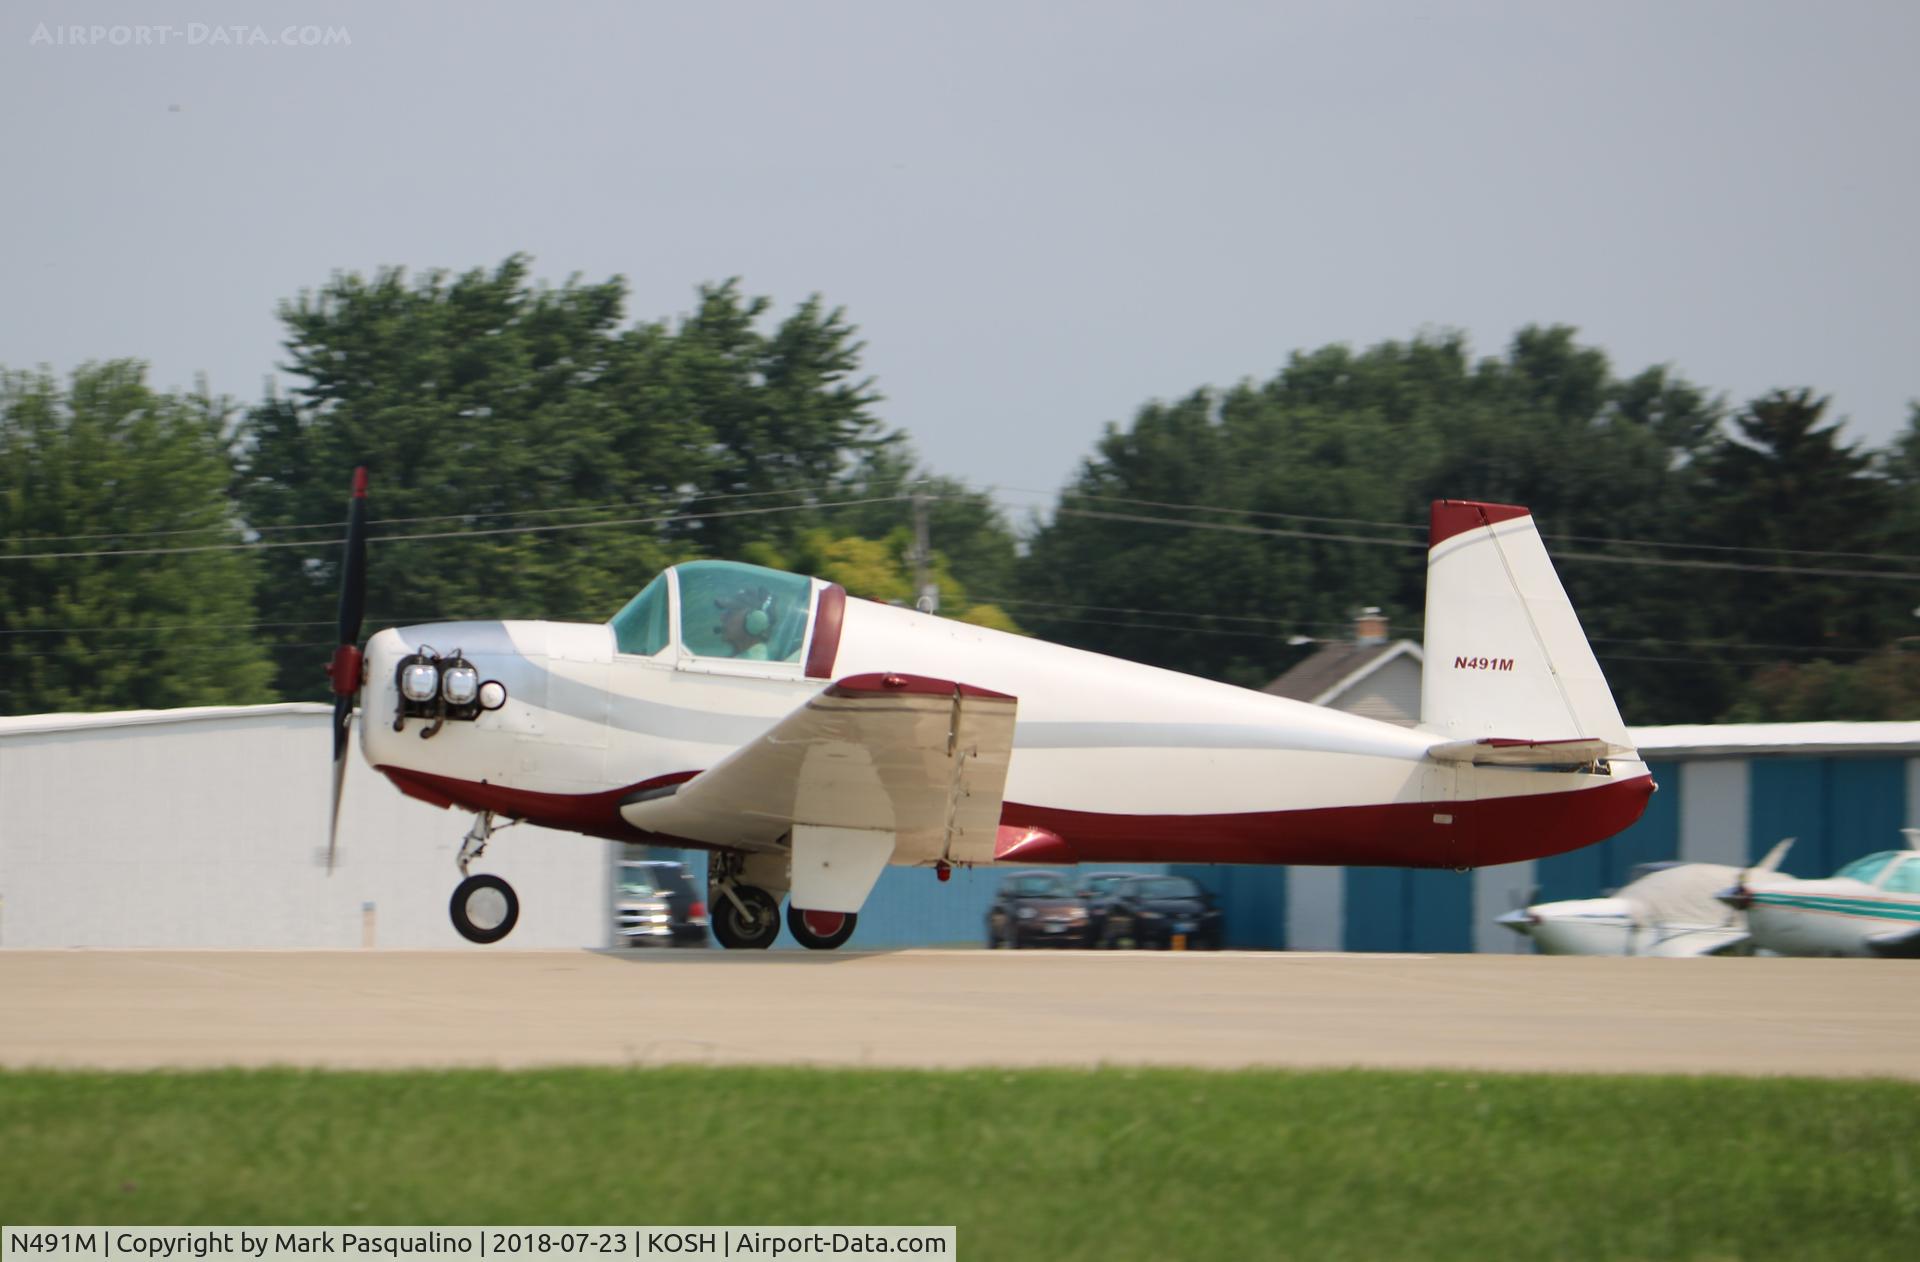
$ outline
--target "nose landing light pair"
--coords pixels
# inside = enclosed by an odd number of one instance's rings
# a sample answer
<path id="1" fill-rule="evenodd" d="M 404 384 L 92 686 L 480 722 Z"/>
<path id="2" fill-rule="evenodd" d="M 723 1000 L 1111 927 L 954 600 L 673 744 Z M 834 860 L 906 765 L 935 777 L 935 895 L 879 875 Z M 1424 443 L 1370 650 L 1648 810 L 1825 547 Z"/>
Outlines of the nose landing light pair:
<path id="1" fill-rule="evenodd" d="M 478 670 L 458 650 L 443 656 L 429 646 L 402 659 L 395 670 L 400 700 L 393 728 L 403 731 L 407 718 L 432 719 L 434 724 L 420 734 L 425 738 L 433 736 L 445 720 L 472 721 L 483 711 L 498 710 L 507 700 L 506 686 L 495 680 L 480 681 Z"/>

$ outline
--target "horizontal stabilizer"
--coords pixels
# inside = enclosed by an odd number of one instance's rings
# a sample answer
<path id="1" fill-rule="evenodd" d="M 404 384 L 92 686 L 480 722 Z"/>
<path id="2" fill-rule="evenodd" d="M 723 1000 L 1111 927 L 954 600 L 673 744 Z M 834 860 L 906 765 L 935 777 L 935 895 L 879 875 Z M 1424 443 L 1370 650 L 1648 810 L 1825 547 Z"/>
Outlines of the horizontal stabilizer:
<path id="1" fill-rule="evenodd" d="M 1634 751 L 1613 745 L 1600 738 L 1576 738 L 1541 740 L 1490 737 L 1481 739 L 1446 742 L 1429 748 L 1429 755 L 1440 762 L 1504 766 L 1578 767 L 1615 755 L 1631 756 Z"/>

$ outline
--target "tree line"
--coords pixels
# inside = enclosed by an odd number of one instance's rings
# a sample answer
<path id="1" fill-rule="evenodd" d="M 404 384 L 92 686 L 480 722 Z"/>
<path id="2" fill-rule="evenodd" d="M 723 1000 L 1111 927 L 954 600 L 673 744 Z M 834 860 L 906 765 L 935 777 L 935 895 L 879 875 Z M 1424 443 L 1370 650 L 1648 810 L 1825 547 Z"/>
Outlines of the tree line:
<path id="1" fill-rule="evenodd" d="M 244 408 L 207 392 L 156 391 L 136 361 L 94 362 L 59 380 L 46 371 L 0 371 L 0 712 L 139 708 L 323 698 L 348 470 L 366 463 L 375 480 L 368 627 L 459 616 L 602 620 L 665 565 L 724 555 L 831 578 L 861 596 L 912 603 L 915 497 L 927 515 L 942 614 L 1257 687 L 1347 626 L 1356 607 L 1376 604 L 1416 639 L 1423 598 L 1425 504 L 1443 495 L 1532 505 L 1630 723 L 1759 718 L 1920 717 L 1920 694 L 1904 653 L 1920 622 L 1920 407 L 1885 451 L 1848 445 L 1814 390 L 1779 390 L 1738 407 L 1658 366 L 1625 378 L 1567 327 L 1523 328 L 1502 355 L 1475 359 L 1459 335 L 1295 353 L 1274 377 L 1143 405 L 1127 425 L 1111 425 L 1045 520 L 1018 534 L 988 494 L 921 469 L 903 434 L 887 426 L 847 313 L 811 299 L 782 314 L 733 282 L 703 287 L 687 316 L 628 322 L 624 282 L 540 284 L 520 255 L 488 270 L 339 276 L 281 305 L 288 386 Z"/>

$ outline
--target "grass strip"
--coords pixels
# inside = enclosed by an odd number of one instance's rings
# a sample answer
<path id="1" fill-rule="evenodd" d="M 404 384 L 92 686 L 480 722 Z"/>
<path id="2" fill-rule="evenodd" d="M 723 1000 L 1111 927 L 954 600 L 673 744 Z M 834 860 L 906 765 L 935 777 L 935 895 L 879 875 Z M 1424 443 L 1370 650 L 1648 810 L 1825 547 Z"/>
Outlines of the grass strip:
<path id="1" fill-rule="evenodd" d="M 418 1072 L 0 1073 L 0 1223 L 300 1224 L 958 1224 L 962 1259 L 1439 1258 L 1910 1258 L 1920 1232 L 1920 1084 L 1880 1081 L 1431 1073 L 1140 1070 L 915 1072 L 757 1068 Z"/>

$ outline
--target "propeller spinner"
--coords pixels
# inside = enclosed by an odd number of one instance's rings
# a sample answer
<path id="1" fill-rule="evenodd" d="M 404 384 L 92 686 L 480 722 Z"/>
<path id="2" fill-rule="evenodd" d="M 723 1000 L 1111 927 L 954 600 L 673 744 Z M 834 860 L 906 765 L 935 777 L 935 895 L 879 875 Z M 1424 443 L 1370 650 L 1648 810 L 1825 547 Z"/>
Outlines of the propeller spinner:
<path id="1" fill-rule="evenodd" d="M 328 669 L 335 696 L 333 722 L 333 783 L 327 865 L 330 874 L 335 862 L 339 816 L 350 741 L 350 730 L 355 702 L 360 691 L 363 659 L 359 639 L 364 612 L 365 592 L 366 513 L 367 469 L 362 465 L 354 470 L 338 606 L 338 644 Z"/>

